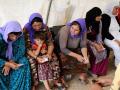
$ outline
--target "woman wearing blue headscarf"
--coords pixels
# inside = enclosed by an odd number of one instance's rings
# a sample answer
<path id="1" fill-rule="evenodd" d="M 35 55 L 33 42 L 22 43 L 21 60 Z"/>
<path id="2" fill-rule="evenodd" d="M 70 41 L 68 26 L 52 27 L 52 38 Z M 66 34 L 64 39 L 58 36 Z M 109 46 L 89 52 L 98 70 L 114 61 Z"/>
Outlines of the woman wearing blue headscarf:
<path id="1" fill-rule="evenodd" d="M 25 56 L 25 45 L 23 36 L 22 31 L 20 24 L 16 21 L 12 21 L 8 22 L 5 26 L 0 28 L 0 90 L 30 90 L 31 86 L 30 71 L 29 63 L 26 57 Z"/>

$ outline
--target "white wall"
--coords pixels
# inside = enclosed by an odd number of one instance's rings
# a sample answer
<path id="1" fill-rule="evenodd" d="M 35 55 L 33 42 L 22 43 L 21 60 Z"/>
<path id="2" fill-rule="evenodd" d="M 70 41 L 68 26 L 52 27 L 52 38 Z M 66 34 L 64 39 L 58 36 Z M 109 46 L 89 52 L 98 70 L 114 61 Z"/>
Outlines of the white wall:
<path id="1" fill-rule="evenodd" d="M 49 26 L 65 24 L 67 22 L 71 20 L 73 20 L 80 17 L 85 17 L 85 13 L 90 9 L 95 6 L 99 7 L 103 10 L 105 11 L 106 7 L 111 5 L 108 5 L 112 2 L 113 4 L 114 2 L 117 3 L 113 5 L 117 5 L 119 4 L 119 0 L 53 0 L 53 1 L 52 5 L 49 19 L 48 24 Z M 0 25 L 2 25 L 6 22 L 10 20 L 18 20 L 21 24 L 23 27 L 26 22 L 27 22 L 29 17 L 31 13 L 36 12 L 37 12 L 41 13 L 44 19 L 44 21 L 46 21 L 47 11 L 49 3 L 50 0 L 0 0 Z"/>

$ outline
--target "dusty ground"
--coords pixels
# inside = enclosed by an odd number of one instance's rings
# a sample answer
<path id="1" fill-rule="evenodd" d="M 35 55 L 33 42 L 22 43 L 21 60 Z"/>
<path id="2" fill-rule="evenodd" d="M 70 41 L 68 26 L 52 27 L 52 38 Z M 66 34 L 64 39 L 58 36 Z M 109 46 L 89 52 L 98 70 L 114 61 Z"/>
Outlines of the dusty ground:
<path id="1" fill-rule="evenodd" d="M 69 88 L 66 90 L 89 90 L 89 86 L 90 87 L 92 77 L 89 77 L 89 79 L 90 83 L 87 85 L 85 85 L 81 84 L 79 80 L 78 79 L 78 74 L 74 75 L 74 76 L 69 82 L 68 80 Z M 110 58 L 109 61 L 110 59 L 109 66 L 108 74 L 105 76 L 113 78 L 114 76 L 115 69 L 114 64 L 113 60 L 114 61 L 113 53 L 111 52 Z M 38 90 L 45 90 L 42 85 L 42 87 L 41 87 L 40 85 L 41 88 Z M 106 87 L 106 88 L 103 89 L 105 90 L 109 90 L 110 87 Z M 54 89 L 53 88 L 53 90 L 54 90 Z"/>

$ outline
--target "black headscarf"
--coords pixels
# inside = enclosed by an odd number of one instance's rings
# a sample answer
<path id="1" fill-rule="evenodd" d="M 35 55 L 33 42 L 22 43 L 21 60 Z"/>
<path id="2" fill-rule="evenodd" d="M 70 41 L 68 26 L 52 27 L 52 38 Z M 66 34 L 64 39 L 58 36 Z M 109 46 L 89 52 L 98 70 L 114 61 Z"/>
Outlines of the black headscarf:
<path id="1" fill-rule="evenodd" d="M 99 23 L 100 22 L 96 21 L 95 20 L 96 17 L 101 15 L 102 13 L 101 9 L 97 7 L 95 7 L 93 8 L 86 13 L 86 18 L 85 18 L 87 29 L 91 26 L 96 29 L 100 28 L 99 27 Z"/>

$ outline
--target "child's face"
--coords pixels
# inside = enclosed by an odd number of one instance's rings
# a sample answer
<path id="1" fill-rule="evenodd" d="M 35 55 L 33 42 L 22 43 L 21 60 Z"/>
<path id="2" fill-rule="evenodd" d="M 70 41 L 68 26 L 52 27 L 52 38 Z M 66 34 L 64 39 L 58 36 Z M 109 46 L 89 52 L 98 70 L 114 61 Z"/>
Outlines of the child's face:
<path id="1" fill-rule="evenodd" d="M 37 38 L 33 40 L 36 42 L 34 43 L 39 44 L 41 44 L 45 41 L 38 38 Z"/>

